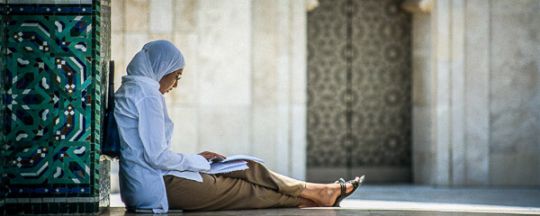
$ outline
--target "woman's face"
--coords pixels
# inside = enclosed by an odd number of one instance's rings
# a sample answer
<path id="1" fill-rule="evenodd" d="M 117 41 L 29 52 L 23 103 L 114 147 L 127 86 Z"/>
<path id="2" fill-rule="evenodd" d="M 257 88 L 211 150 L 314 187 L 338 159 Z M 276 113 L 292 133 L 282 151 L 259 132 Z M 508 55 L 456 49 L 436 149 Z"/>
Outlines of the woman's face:
<path id="1" fill-rule="evenodd" d="M 160 85 L 159 91 L 163 94 L 167 93 L 178 85 L 178 81 L 179 81 L 182 75 L 183 69 L 179 69 L 179 70 L 173 72 L 165 76 L 159 81 Z"/>

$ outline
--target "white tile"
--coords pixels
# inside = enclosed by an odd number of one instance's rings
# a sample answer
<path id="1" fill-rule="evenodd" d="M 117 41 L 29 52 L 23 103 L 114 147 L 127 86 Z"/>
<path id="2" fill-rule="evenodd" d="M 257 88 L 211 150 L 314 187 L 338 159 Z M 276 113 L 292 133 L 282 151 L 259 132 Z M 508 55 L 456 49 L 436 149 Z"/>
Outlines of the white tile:
<path id="1" fill-rule="evenodd" d="M 123 31 L 125 30 L 124 22 L 125 12 L 124 14 L 125 8 L 125 0 L 116 0 L 111 2 L 111 30 L 112 32 Z"/>
<path id="2" fill-rule="evenodd" d="M 434 31 L 433 37 L 436 42 L 433 47 L 435 55 L 434 66 L 435 70 L 433 74 L 433 81 L 437 88 L 434 95 L 433 120 L 433 124 L 435 136 L 433 140 L 436 147 L 436 172 L 435 174 L 436 184 L 445 185 L 449 185 L 449 179 L 450 168 L 448 164 L 451 162 L 449 156 L 450 126 L 451 128 L 450 115 L 450 93 L 451 87 L 448 81 L 450 79 L 449 58 L 451 53 L 449 45 L 450 41 L 450 29 L 449 0 L 441 0 L 437 2 L 435 11 L 433 15 L 435 22 L 433 31 Z"/>
<path id="3" fill-rule="evenodd" d="M 115 91 L 120 87 L 121 83 L 121 77 L 127 75 L 126 66 L 126 64 L 122 61 L 115 60 L 115 70 L 114 83 Z"/>
<path id="4" fill-rule="evenodd" d="M 121 75 L 125 74 L 125 69 L 120 66 L 123 65 L 125 60 L 124 51 L 124 34 L 121 32 L 112 32 L 111 37 L 111 60 L 115 60 L 115 77 L 121 76 Z"/>
<path id="5" fill-rule="evenodd" d="M 264 43 L 252 43 L 252 72 L 252 103 L 258 106 L 262 105 L 269 106 L 277 104 L 278 75 L 278 54 L 279 50 L 278 43 L 280 33 L 277 28 L 277 13 L 276 4 L 272 1 L 253 1 L 253 22 L 252 33 L 253 41 L 264 41 Z M 289 33 L 286 30 L 284 34 Z"/>
<path id="6" fill-rule="evenodd" d="M 197 87 L 199 74 L 197 60 L 197 47 L 198 35 L 191 33 L 175 33 L 173 42 L 182 53 L 184 57 L 185 62 L 185 66 L 183 72 L 182 78 L 179 82 L 177 89 L 171 92 L 171 99 L 174 104 L 185 105 L 197 105 L 199 92 Z"/>
<path id="7" fill-rule="evenodd" d="M 200 2 L 199 27 L 198 31 L 199 37 L 198 63 L 199 83 L 198 87 L 200 94 L 199 103 L 205 105 L 246 105 L 250 104 L 251 94 L 251 76 L 250 72 L 251 66 L 251 21 L 250 13 L 246 13 L 250 8 L 250 1 L 245 0 L 227 1 L 214 1 L 206 0 Z"/>
<path id="8" fill-rule="evenodd" d="M 451 184 L 456 185 L 463 185 L 465 182 L 465 165 L 464 161 L 465 157 L 465 129 L 464 125 L 465 115 L 465 106 L 464 102 L 465 90 L 465 69 L 464 65 L 465 57 L 465 7 L 464 9 L 465 4 L 464 0 L 453 0 L 450 5 L 452 28 L 451 26 L 452 36 L 450 47 L 452 51 L 451 55 L 452 63 L 450 64 L 451 70 L 451 105 L 451 144 L 451 157 L 452 165 Z"/>
<path id="9" fill-rule="evenodd" d="M 414 182 L 421 184 L 431 184 L 434 175 L 432 165 L 434 162 L 432 146 L 431 115 L 432 104 L 431 99 L 433 90 L 431 84 L 431 48 L 430 44 L 431 32 L 431 19 L 429 15 L 419 14 L 413 15 L 413 43 L 412 41 L 413 49 L 413 84 L 412 94 L 413 100 L 413 113 L 412 126 L 414 129 L 412 132 L 412 154 L 413 160 L 412 165 L 414 169 Z"/>
<path id="10" fill-rule="evenodd" d="M 492 7 L 490 20 L 492 28 L 491 32 L 490 87 L 490 120 L 491 144 L 490 149 L 492 153 L 515 153 L 540 151 L 539 147 L 540 135 L 540 91 L 540 36 L 540 27 L 538 27 L 540 16 L 534 8 L 539 9 L 538 1 L 519 1 L 514 3 L 494 1 L 490 3 Z"/>
<path id="11" fill-rule="evenodd" d="M 196 86 L 196 76 L 197 76 L 196 72 L 185 69 L 183 73 L 182 77 L 180 81 L 178 81 L 178 86 L 167 94 L 167 98 L 172 105 L 191 106 L 197 106 L 196 100 L 198 93 Z"/>
<path id="12" fill-rule="evenodd" d="M 290 150 L 291 160 L 289 165 L 290 167 L 290 171 L 289 175 L 294 178 L 299 179 L 305 179 L 306 169 L 306 163 L 307 135 L 306 106 L 304 105 L 292 105 L 291 116 L 290 120 L 291 128 L 291 137 Z"/>
<path id="13" fill-rule="evenodd" d="M 149 0 L 129 0 L 125 4 L 124 16 L 125 32 L 137 32 L 139 33 L 148 32 L 149 28 L 148 29 L 149 21 Z"/>
<path id="14" fill-rule="evenodd" d="M 195 107 L 185 106 L 175 106 L 167 105 L 168 111 L 170 117 L 174 123 L 174 130 L 171 143 L 171 147 L 175 152 L 188 153 L 198 153 L 198 127 L 199 123 L 198 118 L 198 112 Z"/>
<path id="15" fill-rule="evenodd" d="M 306 104 L 307 100 L 307 46 L 306 48 L 307 41 L 307 33 L 306 29 L 307 23 L 307 17 L 305 14 L 305 1 L 290 1 L 291 8 L 290 12 L 291 14 L 290 25 L 292 26 L 289 38 L 290 38 L 290 49 L 291 81 L 291 100 L 293 104 L 300 104 L 298 105 Z"/>
<path id="16" fill-rule="evenodd" d="M 124 61 L 126 65 L 127 66 L 136 53 L 148 42 L 148 34 L 146 33 L 125 33 L 124 36 Z"/>
<path id="17" fill-rule="evenodd" d="M 161 0 L 157 1 L 150 1 L 150 17 L 149 19 L 150 23 L 149 25 L 151 33 L 168 33 L 172 32 L 173 16 L 174 18 L 173 9 L 173 5 L 172 0 Z"/>
<path id="18" fill-rule="evenodd" d="M 275 166 L 277 171 L 285 174 L 289 174 L 289 167 L 292 159 L 291 156 L 290 146 L 291 140 L 291 118 L 290 120 L 291 113 L 291 109 L 289 104 L 280 104 L 276 107 L 277 111 L 276 119 L 277 123 L 276 132 L 275 154 L 279 156 Z"/>
<path id="19" fill-rule="evenodd" d="M 489 41 L 484 39 L 490 35 L 490 26 L 484 24 L 489 21 L 489 0 L 467 2 L 466 13 L 466 46 L 465 50 L 467 58 L 465 58 L 465 90 L 468 94 L 465 94 L 465 111 L 466 115 L 465 122 L 466 157 L 465 160 L 466 177 L 467 184 L 476 185 L 486 184 L 489 179 L 489 114 L 488 110 L 490 105 L 489 96 Z"/>
<path id="20" fill-rule="evenodd" d="M 247 106 L 201 106 L 199 110 L 199 126 L 198 124 L 199 135 L 200 151 L 208 150 L 229 155 L 230 154 L 249 154 L 250 150 L 250 146 L 249 143 L 251 131 L 250 126 L 250 108 Z"/>
<path id="21" fill-rule="evenodd" d="M 174 32 L 178 32 L 187 33 L 196 32 L 198 25 L 199 2 L 198 0 L 186 0 L 178 1 L 178 0 L 173 2 L 174 6 L 174 10 L 173 14 L 174 18 L 173 20 Z"/>
<path id="22" fill-rule="evenodd" d="M 149 41 L 160 40 L 165 40 L 173 42 L 172 41 L 172 34 L 168 33 L 150 33 L 149 36 Z"/>
<path id="23" fill-rule="evenodd" d="M 252 137 L 251 143 L 252 145 L 252 149 L 251 153 L 256 156 L 264 159 L 267 166 L 272 169 L 276 169 L 276 165 L 278 160 L 279 160 L 279 156 L 276 152 L 277 134 L 278 123 L 277 118 L 278 112 L 275 106 L 254 106 L 251 113 L 252 117 L 251 119 L 252 131 L 251 129 Z"/>

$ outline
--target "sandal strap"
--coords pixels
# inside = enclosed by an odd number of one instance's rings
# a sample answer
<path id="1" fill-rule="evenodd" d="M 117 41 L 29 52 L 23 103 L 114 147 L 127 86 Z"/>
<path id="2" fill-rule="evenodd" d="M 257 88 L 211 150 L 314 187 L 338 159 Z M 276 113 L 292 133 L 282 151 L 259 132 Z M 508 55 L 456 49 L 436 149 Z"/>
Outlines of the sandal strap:
<path id="1" fill-rule="evenodd" d="M 350 183 L 353 187 L 353 188 L 357 188 L 358 187 L 360 182 L 359 181 L 351 180 L 346 183 Z"/>
<path id="2" fill-rule="evenodd" d="M 359 179 L 358 181 L 354 180 L 350 180 L 346 183 L 351 183 L 351 184 L 353 187 L 353 193 L 360 185 L 364 181 L 365 175 L 362 175 Z"/>
<path id="3" fill-rule="evenodd" d="M 341 191 L 340 196 L 341 197 L 345 197 L 346 195 L 346 182 L 345 180 L 341 178 L 339 181 Z"/>

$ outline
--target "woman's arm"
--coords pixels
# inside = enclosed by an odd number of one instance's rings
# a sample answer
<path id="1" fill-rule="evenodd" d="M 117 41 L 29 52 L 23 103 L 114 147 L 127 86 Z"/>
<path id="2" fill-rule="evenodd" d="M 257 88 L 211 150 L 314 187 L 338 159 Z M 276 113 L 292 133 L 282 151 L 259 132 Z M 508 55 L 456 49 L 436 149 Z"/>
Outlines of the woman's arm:
<path id="1" fill-rule="evenodd" d="M 152 97 L 147 97 L 140 100 L 137 105 L 139 119 L 138 124 L 139 135 L 144 148 L 143 154 L 145 161 L 149 163 L 152 167 L 164 170 L 193 171 L 206 171 L 210 169 L 210 166 L 205 157 L 197 154 L 189 154 L 175 153 L 170 150 L 167 145 L 168 141 L 165 137 L 165 118 L 162 105 L 160 98 Z"/>

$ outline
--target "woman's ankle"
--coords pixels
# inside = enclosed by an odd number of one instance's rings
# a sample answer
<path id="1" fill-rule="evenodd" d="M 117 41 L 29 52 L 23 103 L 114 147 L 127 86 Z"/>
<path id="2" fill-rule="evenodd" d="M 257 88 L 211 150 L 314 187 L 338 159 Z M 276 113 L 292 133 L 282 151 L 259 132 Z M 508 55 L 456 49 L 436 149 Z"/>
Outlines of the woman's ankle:
<path id="1" fill-rule="evenodd" d="M 333 184 L 322 184 L 308 183 L 307 182 L 306 187 L 302 193 L 301 192 L 300 197 L 310 200 L 317 204 L 318 207 L 323 207 L 332 206 L 333 203 L 335 199 L 336 193 L 337 193 L 339 189 L 339 185 Z"/>

